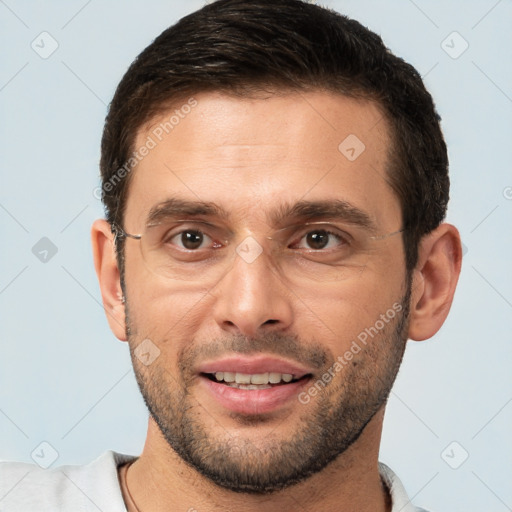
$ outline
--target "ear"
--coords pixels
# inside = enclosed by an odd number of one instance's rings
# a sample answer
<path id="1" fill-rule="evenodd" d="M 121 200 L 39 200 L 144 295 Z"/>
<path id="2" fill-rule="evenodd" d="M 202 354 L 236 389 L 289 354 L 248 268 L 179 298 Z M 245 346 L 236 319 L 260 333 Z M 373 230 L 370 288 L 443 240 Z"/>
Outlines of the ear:
<path id="1" fill-rule="evenodd" d="M 125 305 L 123 301 L 123 294 L 120 282 L 120 275 L 117 263 L 115 247 L 110 225 L 105 219 L 98 219 L 93 223 L 91 231 L 91 237 L 95 269 L 99 281 L 104 309 L 111 329 L 114 334 L 120 341 L 127 341 L 125 318 Z"/>
<path id="2" fill-rule="evenodd" d="M 450 309 L 461 269 L 462 257 L 461 239 L 458 230 L 450 224 L 442 223 L 439 227 L 423 238 L 420 244 L 418 256 L 418 263 L 413 274 L 412 291 L 409 331 L 409 338 L 419 341 L 432 337 L 442 326 Z"/>

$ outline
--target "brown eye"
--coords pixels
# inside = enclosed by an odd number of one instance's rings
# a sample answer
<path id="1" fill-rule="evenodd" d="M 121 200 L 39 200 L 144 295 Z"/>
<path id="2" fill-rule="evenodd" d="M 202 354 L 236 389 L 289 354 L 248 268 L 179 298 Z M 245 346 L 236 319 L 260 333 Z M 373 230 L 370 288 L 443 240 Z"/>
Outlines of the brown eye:
<path id="1" fill-rule="evenodd" d="M 311 232 L 306 235 L 307 244 L 308 244 L 310 248 L 315 249 L 321 249 L 325 248 L 329 241 L 330 234 L 326 230 L 317 231 Z"/>
<path id="2" fill-rule="evenodd" d="M 174 244 L 183 249 L 193 251 L 202 248 L 205 242 L 209 243 L 213 242 L 212 241 L 209 236 L 204 234 L 202 231 L 189 229 L 180 232 L 170 238 L 169 243 Z"/>
<path id="3" fill-rule="evenodd" d="M 347 243 L 346 239 L 339 234 L 325 229 L 317 229 L 315 230 L 309 231 L 302 236 L 296 247 L 300 249 L 304 249 L 312 251 L 320 251 L 324 249 L 332 249 L 344 247 Z"/>
<path id="4" fill-rule="evenodd" d="M 189 250 L 197 249 L 202 244 L 204 237 L 202 233 L 198 231 L 186 231 L 181 234 L 181 241 L 184 247 Z"/>

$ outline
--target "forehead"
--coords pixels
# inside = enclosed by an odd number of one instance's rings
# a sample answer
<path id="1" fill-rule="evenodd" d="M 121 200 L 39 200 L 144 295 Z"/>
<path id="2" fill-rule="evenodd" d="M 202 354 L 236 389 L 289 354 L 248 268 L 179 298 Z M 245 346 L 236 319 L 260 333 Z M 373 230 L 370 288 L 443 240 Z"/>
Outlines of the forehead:
<path id="1" fill-rule="evenodd" d="M 364 211 L 373 219 L 395 226 L 400 220 L 400 208 L 397 199 L 387 182 L 387 166 L 390 143 L 388 125 L 379 107 L 373 102 L 353 99 L 333 93 L 317 91 L 304 93 L 293 92 L 246 98 L 234 97 L 219 93 L 201 93 L 184 99 L 146 125 L 137 135 L 135 149 L 149 148 L 134 168 L 128 192 L 125 220 L 127 225 L 139 227 L 154 206 L 171 198 L 214 203 L 237 222 L 262 220 L 281 204 L 291 205 L 300 201 L 342 200 Z"/>

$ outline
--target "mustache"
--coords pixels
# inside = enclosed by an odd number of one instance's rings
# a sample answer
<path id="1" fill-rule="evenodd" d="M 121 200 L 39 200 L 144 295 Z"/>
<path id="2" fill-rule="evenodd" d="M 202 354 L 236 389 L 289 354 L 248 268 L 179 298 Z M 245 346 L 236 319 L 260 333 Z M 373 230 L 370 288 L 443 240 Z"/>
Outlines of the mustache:
<path id="1" fill-rule="evenodd" d="M 277 332 L 271 332 L 257 337 L 250 337 L 240 334 L 236 334 L 229 337 L 216 338 L 200 344 L 182 350 L 179 356 L 179 365 L 182 372 L 190 371 L 200 361 L 208 359 L 216 359 L 227 356 L 238 355 L 250 355 L 263 353 L 290 359 L 307 367 L 319 370 L 327 366 L 329 361 L 334 360 L 334 356 L 327 351 L 321 344 L 314 342 L 303 343 L 297 335 L 284 334 Z"/>

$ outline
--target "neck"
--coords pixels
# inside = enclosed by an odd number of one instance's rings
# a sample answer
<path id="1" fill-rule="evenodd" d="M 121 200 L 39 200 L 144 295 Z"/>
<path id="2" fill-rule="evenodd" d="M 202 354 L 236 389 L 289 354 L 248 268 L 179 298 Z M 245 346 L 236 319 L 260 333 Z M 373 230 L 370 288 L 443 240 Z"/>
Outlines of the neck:
<path id="1" fill-rule="evenodd" d="M 233 492 L 215 485 L 182 460 L 169 446 L 150 416 L 147 437 L 142 455 L 130 466 L 126 482 L 136 507 L 130 504 L 126 489 L 122 488 L 129 512 L 157 512 L 171 510 L 182 510 L 191 512 L 236 510 L 240 512 L 273 512 L 300 508 L 304 512 L 324 510 L 357 510 L 361 512 L 389 512 L 391 508 L 387 491 L 382 484 L 378 470 L 378 453 L 384 411 L 380 411 L 374 417 L 356 442 L 323 470 L 304 481 L 289 488 L 267 495 L 258 495 Z"/>

